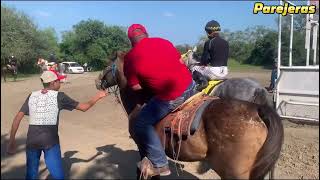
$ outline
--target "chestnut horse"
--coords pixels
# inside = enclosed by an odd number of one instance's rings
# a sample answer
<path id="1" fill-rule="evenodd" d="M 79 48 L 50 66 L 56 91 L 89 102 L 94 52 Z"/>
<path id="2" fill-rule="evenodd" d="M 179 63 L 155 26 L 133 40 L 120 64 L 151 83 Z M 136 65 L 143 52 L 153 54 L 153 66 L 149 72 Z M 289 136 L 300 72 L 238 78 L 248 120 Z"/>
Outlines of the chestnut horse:
<path id="1" fill-rule="evenodd" d="M 270 107 L 266 105 L 260 105 L 249 102 L 233 99 L 225 99 L 221 98 L 211 102 L 203 112 L 199 126 L 196 132 L 185 140 L 180 142 L 181 148 L 178 160 L 187 162 L 202 161 L 207 161 L 212 169 L 223 179 L 263 179 L 268 172 L 273 168 L 279 156 L 283 142 L 284 132 L 282 123 L 277 113 Z M 117 57 L 113 65 L 106 68 L 96 81 L 96 85 L 98 89 L 104 89 L 112 87 L 119 87 L 121 101 L 124 108 L 128 115 L 129 123 L 129 132 L 141 107 L 137 102 L 140 101 L 131 89 L 127 87 L 126 82 L 127 82 L 123 72 L 123 62 L 124 52 L 117 52 Z M 174 158 L 172 151 L 177 148 L 178 143 L 176 140 L 172 145 L 169 138 L 164 132 L 164 122 L 160 121 L 155 127 L 168 157 Z"/>

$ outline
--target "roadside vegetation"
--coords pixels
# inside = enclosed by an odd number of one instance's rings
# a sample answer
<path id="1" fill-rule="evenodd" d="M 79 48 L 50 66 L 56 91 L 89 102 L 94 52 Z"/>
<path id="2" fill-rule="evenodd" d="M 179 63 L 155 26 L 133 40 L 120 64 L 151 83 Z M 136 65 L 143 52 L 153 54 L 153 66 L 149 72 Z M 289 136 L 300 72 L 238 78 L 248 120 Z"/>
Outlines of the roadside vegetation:
<path id="1" fill-rule="evenodd" d="M 39 73 L 36 63 L 38 58 L 49 59 L 50 54 L 54 54 L 59 61 L 75 61 L 82 65 L 86 63 L 95 70 L 101 70 L 108 62 L 114 56 L 114 52 L 118 50 L 126 50 L 131 47 L 126 35 L 126 27 L 106 25 L 104 22 L 92 19 L 83 20 L 73 26 L 71 30 L 63 32 L 61 41 L 59 43 L 57 33 L 54 28 L 41 29 L 34 23 L 32 19 L 22 12 L 19 11 L 2 3 L 1 6 L 1 67 L 7 62 L 9 56 L 14 55 L 18 61 L 18 72 L 24 74 Z M 261 26 L 250 27 L 242 31 L 234 31 L 225 30 L 220 34 L 229 42 L 230 50 L 230 57 L 229 66 L 231 70 L 257 70 L 265 68 L 270 68 L 277 56 L 277 51 L 278 35 L 277 30 Z M 305 62 L 306 52 L 304 47 L 305 29 L 305 16 L 297 16 L 295 19 L 293 48 L 294 65 L 301 65 Z M 289 40 L 290 32 L 289 34 L 290 18 L 284 17 L 283 24 L 283 29 L 282 58 L 284 64 L 288 64 Z M 182 54 L 194 46 L 198 47 L 197 55 L 200 56 L 203 49 L 203 44 L 206 39 L 205 35 L 199 39 L 197 44 L 193 45 L 185 44 L 175 46 Z"/>

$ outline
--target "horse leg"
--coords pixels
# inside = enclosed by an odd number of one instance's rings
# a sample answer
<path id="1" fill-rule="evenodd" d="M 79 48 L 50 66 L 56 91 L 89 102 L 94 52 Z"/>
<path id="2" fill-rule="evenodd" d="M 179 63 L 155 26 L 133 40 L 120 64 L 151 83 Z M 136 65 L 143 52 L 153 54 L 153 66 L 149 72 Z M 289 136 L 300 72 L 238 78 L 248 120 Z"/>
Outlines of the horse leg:
<path id="1" fill-rule="evenodd" d="M 232 139 L 233 134 L 229 134 L 231 137 L 225 136 L 221 133 L 220 135 L 216 134 L 218 138 L 215 139 L 216 143 L 209 143 L 209 147 L 208 160 L 211 166 L 219 175 L 223 179 L 249 179 L 252 167 L 255 162 L 256 157 L 262 145 L 266 138 L 267 134 L 266 130 L 263 128 L 258 128 L 252 131 L 252 129 L 246 128 L 247 133 L 243 134 L 235 133 Z M 239 140 L 235 139 L 241 136 Z M 220 131 L 216 129 L 217 133 Z"/>

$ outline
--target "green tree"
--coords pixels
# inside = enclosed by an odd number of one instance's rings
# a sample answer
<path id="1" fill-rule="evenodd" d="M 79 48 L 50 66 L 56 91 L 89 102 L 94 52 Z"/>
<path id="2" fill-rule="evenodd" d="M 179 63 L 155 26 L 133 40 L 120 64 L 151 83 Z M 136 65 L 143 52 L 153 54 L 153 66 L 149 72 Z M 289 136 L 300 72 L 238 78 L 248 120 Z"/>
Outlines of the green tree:
<path id="1" fill-rule="evenodd" d="M 293 32 L 292 53 L 292 64 L 295 65 L 305 65 L 306 63 L 306 55 L 305 42 L 306 30 L 305 25 L 306 27 L 306 15 L 298 14 L 299 15 L 294 15 L 293 28 Z M 286 17 L 282 17 L 282 30 L 281 61 L 283 65 L 288 65 L 289 63 L 290 38 L 290 36 L 291 16 L 284 16 Z"/>
<path id="2" fill-rule="evenodd" d="M 106 64 L 108 59 L 115 51 L 120 50 L 127 50 L 130 46 L 129 42 L 126 35 L 124 28 L 117 26 L 106 26 L 103 22 L 96 20 L 92 20 L 90 19 L 85 21 L 84 20 L 73 26 L 72 30 L 63 33 L 62 40 L 60 47 L 62 55 L 65 60 L 69 60 L 76 61 L 82 64 L 86 62 L 91 66 L 98 70 L 103 68 L 104 64 Z"/>
<path id="3" fill-rule="evenodd" d="M 273 64 L 275 57 L 276 59 L 277 36 L 277 32 L 273 31 L 269 31 L 269 32 L 258 39 L 256 41 L 249 57 L 245 62 L 249 64 L 260 65 L 266 66 L 270 66 Z"/>
<path id="4" fill-rule="evenodd" d="M 35 49 L 36 52 L 38 56 L 44 56 L 44 58 L 48 58 L 51 53 L 55 54 L 58 58 L 62 55 L 60 55 L 60 50 L 58 44 L 58 38 L 56 33 L 54 29 L 52 28 L 46 28 L 48 29 L 40 30 L 38 31 L 38 35 L 36 41 L 37 45 L 36 46 L 40 49 Z"/>
<path id="5" fill-rule="evenodd" d="M 178 45 L 176 46 L 177 50 L 181 53 L 179 54 L 183 54 L 187 52 L 187 51 L 193 49 L 191 48 L 193 47 L 188 44 L 184 44 L 182 45 Z"/>
<path id="6" fill-rule="evenodd" d="M 12 55 L 16 57 L 18 61 L 18 71 L 24 73 L 29 73 L 36 72 L 37 68 L 35 64 L 38 57 L 46 57 L 48 54 L 48 52 L 57 52 L 59 51 L 57 43 L 57 39 L 54 30 L 51 28 L 43 30 L 38 30 L 37 26 L 33 22 L 30 18 L 22 12 L 17 11 L 13 8 L 8 7 L 4 4 L 1 4 L 1 65 L 4 65 L 8 57 Z"/>

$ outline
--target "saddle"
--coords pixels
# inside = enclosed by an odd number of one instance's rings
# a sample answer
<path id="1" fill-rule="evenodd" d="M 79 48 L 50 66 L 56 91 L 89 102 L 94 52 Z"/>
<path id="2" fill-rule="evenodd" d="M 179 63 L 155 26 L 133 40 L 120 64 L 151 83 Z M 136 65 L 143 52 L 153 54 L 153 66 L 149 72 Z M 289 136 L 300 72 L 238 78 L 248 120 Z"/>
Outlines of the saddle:
<path id="1" fill-rule="evenodd" d="M 179 138 L 179 140 L 186 140 L 189 135 L 193 135 L 195 133 L 199 126 L 202 116 L 203 113 L 205 109 L 213 99 L 218 99 L 218 97 L 212 97 L 207 95 L 202 92 L 200 92 L 191 97 L 181 105 L 174 110 L 163 119 L 164 122 L 165 120 L 165 130 L 166 134 L 170 133 L 175 136 Z"/>

